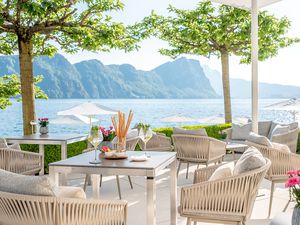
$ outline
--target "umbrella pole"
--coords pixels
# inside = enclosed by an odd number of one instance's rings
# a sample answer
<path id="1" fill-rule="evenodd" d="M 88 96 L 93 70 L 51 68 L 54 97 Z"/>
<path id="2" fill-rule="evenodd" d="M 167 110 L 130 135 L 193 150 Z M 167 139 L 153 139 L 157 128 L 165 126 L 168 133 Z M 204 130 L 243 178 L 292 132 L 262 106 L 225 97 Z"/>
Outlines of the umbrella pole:
<path id="1" fill-rule="evenodd" d="M 258 133 L 258 1 L 256 0 L 252 0 L 251 19 L 251 51 L 252 71 L 252 131 L 256 133 Z"/>

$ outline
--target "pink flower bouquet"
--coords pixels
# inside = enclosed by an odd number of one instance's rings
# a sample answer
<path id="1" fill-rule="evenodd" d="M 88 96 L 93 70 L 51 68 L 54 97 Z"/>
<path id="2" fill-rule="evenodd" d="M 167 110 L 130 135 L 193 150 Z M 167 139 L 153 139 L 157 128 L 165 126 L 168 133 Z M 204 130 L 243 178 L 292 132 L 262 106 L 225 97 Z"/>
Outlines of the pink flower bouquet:
<path id="1" fill-rule="evenodd" d="M 100 126 L 100 129 L 103 135 L 103 141 L 112 141 L 116 135 L 115 136 L 115 131 L 114 131 L 112 126 L 108 127 L 110 128 L 105 128 Z"/>
<path id="2" fill-rule="evenodd" d="M 295 199 L 297 208 L 298 207 L 300 207 L 300 168 L 299 170 L 295 170 L 289 171 L 288 172 L 289 177 L 286 183 L 286 187 L 289 188 L 290 192 Z"/>

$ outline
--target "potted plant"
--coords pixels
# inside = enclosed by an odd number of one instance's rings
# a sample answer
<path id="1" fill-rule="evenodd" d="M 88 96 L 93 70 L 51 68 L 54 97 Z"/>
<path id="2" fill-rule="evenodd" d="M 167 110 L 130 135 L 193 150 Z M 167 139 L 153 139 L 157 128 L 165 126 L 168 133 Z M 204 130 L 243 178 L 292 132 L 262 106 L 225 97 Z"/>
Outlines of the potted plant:
<path id="1" fill-rule="evenodd" d="M 292 225 L 296 225 L 300 224 L 300 168 L 299 170 L 295 170 L 289 171 L 288 172 L 289 177 L 285 186 L 289 188 L 290 194 L 295 200 L 296 205 L 293 211 L 292 221 Z"/>
<path id="2" fill-rule="evenodd" d="M 38 122 L 40 126 L 39 131 L 41 135 L 45 135 L 48 134 L 49 130 L 48 128 L 49 122 L 48 118 L 39 118 L 38 121 L 40 122 Z"/>
<path id="3" fill-rule="evenodd" d="M 111 126 L 108 128 L 107 128 L 100 126 L 100 129 L 103 135 L 103 141 L 101 145 L 102 146 L 107 146 L 111 148 L 112 147 L 112 143 L 111 143 L 112 141 L 115 137 L 116 136 L 115 131 L 114 131 L 112 126 Z"/>

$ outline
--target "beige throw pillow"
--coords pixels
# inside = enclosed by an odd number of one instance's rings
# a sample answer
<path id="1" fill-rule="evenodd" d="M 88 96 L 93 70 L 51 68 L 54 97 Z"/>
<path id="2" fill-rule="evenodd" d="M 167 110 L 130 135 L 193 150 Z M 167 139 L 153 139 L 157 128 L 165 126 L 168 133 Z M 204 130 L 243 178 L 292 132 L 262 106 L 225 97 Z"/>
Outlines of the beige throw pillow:
<path id="1" fill-rule="evenodd" d="M 53 186 L 47 176 L 29 176 L 17 174 L 3 170 L 0 169 L 0 191 L 5 192 L 25 195 L 42 196 L 54 196 L 53 187 Z"/>
<path id="2" fill-rule="evenodd" d="M 188 135 L 203 136 L 208 136 L 206 131 L 205 128 L 196 129 L 190 130 L 174 127 L 173 130 L 173 134 L 183 134 Z"/>
<path id="3" fill-rule="evenodd" d="M 246 140 L 248 138 L 249 134 L 251 131 L 251 125 L 252 127 L 251 123 L 244 125 L 232 124 L 232 139 L 235 140 Z"/>
<path id="4" fill-rule="evenodd" d="M 287 125 L 285 126 L 277 124 L 274 128 L 271 133 L 270 140 L 272 140 L 272 138 L 274 135 L 278 135 L 288 133 L 289 131 L 289 126 Z"/>
<path id="5" fill-rule="evenodd" d="M 212 181 L 220 179 L 229 177 L 233 175 L 234 166 L 234 162 L 229 162 L 231 163 L 227 163 L 217 168 L 213 173 L 209 179 L 209 181 Z"/>
<path id="6" fill-rule="evenodd" d="M 69 198 L 82 199 L 86 199 L 86 194 L 82 188 L 78 187 L 62 186 L 58 186 L 60 187 L 55 187 L 54 186 L 53 191 L 56 197 L 63 198 Z"/>
<path id="7" fill-rule="evenodd" d="M 233 171 L 233 175 L 239 175 L 245 172 L 251 171 L 252 170 L 257 169 L 267 164 L 265 159 L 259 150 L 254 147 L 249 147 L 242 155 L 236 164 Z"/>
<path id="8" fill-rule="evenodd" d="M 247 141 L 261 145 L 267 146 L 268 147 L 272 147 L 272 143 L 271 142 L 267 137 L 259 135 L 253 132 L 250 132 L 249 137 L 248 135 Z"/>

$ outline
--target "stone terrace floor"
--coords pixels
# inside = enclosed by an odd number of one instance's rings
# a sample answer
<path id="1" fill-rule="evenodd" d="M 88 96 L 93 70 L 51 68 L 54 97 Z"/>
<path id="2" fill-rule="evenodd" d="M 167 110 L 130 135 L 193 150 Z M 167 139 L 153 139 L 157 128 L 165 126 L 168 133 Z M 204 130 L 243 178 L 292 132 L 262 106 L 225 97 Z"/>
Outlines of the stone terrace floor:
<path id="1" fill-rule="evenodd" d="M 264 180 L 259 190 L 258 196 L 255 203 L 251 218 L 246 225 L 269 225 L 272 218 L 283 210 L 289 198 L 288 190 L 284 186 L 284 184 L 277 184 L 274 195 L 272 211 L 270 219 L 267 218 L 269 198 L 270 194 L 270 181 Z M 123 199 L 128 201 L 129 205 L 128 220 L 128 225 L 142 225 L 146 224 L 146 182 L 144 177 L 132 177 L 134 187 L 133 191 L 130 186 L 126 176 L 121 177 L 121 187 Z M 157 179 L 157 225 L 169 225 L 169 210 L 169 182 L 168 171 L 166 168 Z M 100 195 L 102 199 L 118 199 L 118 194 L 115 176 L 110 177 L 103 177 L 103 181 Z M 190 168 L 189 179 L 185 179 L 185 174 L 186 170 L 183 163 L 178 180 L 178 205 L 180 198 L 180 190 L 182 186 L 192 184 L 193 172 L 196 168 L 196 166 L 191 166 Z M 83 187 L 84 175 L 70 175 L 68 178 L 68 185 Z M 178 215 L 177 225 L 182 225 L 186 224 L 186 219 L 181 217 Z M 87 197 L 90 198 L 92 197 L 90 185 L 87 189 Z M 291 203 L 286 211 L 292 211 L 295 204 Z M 227 154 L 225 161 L 233 160 L 231 156 Z M 196 225 L 207 225 L 207 223 L 199 223 Z"/>

